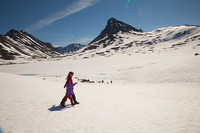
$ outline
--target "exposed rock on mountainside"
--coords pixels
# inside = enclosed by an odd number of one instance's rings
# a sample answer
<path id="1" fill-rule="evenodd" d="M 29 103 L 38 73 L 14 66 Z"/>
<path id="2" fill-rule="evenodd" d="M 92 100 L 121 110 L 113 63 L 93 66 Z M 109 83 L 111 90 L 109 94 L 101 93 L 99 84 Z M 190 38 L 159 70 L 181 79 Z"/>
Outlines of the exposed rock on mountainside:
<path id="1" fill-rule="evenodd" d="M 0 58 L 7 60 L 11 60 L 17 58 L 17 57 L 24 58 L 44 58 L 57 56 L 60 54 L 57 50 L 57 49 L 53 47 L 50 43 L 43 42 L 37 39 L 28 33 L 24 31 L 10 30 L 9 32 L 4 35 L 0 35 Z"/>

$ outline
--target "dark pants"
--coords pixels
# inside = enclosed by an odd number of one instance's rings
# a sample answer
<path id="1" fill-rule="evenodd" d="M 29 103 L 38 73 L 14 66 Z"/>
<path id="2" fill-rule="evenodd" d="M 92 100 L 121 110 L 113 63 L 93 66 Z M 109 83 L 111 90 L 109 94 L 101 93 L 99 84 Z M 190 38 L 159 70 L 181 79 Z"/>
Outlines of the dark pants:
<path id="1" fill-rule="evenodd" d="M 71 96 L 73 97 L 72 98 L 75 104 L 77 103 L 75 94 Z"/>

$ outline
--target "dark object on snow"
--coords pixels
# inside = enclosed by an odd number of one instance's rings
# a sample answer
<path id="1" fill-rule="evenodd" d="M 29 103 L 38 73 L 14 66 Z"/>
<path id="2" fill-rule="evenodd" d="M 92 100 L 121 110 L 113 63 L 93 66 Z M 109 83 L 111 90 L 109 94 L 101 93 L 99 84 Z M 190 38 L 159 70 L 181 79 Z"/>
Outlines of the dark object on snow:
<path id="1" fill-rule="evenodd" d="M 200 55 L 197 53 L 195 53 L 195 56 Z"/>
<path id="2" fill-rule="evenodd" d="M 94 81 L 90 81 L 89 79 L 79 79 L 80 82 L 85 83 L 94 83 Z"/>

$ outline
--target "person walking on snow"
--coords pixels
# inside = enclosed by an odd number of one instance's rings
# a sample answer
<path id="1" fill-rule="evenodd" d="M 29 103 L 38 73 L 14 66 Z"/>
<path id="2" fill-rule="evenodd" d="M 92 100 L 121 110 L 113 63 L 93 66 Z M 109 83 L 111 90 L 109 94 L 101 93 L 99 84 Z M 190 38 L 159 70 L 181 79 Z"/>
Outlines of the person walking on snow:
<path id="1" fill-rule="evenodd" d="M 65 85 L 66 89 L 66 94 L 61 103 L 62 108 L 63 107 L 66 107 L 65 103 L 69 97 L 71 103 L 71 107 L 72 106 L 76 105 L 74 103 L 71 95 L 74 95 L 73 88 L 77 83 L 71 84 L 70 85 L 70 81 L 67 81 Z"/>
<path id="2" fill-rule="evenodd" d="M 73 81 L 72 78 L 74 74 L 73 72 L 69 72 L 68 76 L 67 77 L 67 81 L 69 81 L 71 85 L 72 83 L 73 85 Z M 79 104 L 79 102 L 77 102 L 76 97 L 74 92 L 72 96 L 74 103 L 75 104 Z M 64 86 L 64 89 L 66 87 L 67 83 L 68 82 L 66 82 Z M 72 87 L 72 89 L 73 89 L 73 88 Z"/>

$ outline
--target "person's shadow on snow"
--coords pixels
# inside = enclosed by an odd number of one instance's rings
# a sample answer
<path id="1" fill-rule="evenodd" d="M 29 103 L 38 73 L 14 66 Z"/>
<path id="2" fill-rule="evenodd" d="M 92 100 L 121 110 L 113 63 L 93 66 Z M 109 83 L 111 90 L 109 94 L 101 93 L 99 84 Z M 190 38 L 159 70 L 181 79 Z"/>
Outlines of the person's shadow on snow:
<path id="1" fill-rule="evenodd" d="M 59 105 L 57 106 L 54 105 L 47 110 L 52 111 L 60 111 L 66 108 L 70 108 L 72 106 L 69 104 L 67 105 L 65 106 L 67 107 L 63 107 Z"/>

